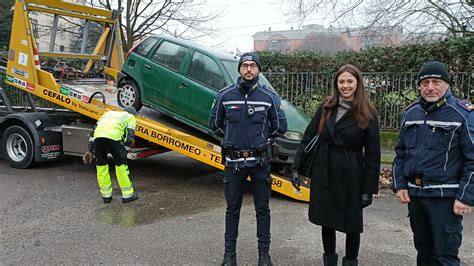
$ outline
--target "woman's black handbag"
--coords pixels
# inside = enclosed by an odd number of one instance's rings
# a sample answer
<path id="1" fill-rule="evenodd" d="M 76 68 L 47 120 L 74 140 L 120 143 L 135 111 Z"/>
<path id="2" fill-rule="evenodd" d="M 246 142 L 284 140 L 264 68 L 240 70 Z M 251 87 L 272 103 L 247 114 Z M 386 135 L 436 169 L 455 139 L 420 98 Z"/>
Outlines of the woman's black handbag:
<path id="1" fill-rule="evenodd" d="M 316 154 L 316 150 L 317 142 L 319 138 L 319 134 L 317 134 L 308 144 L 303 151 L 300 165 L 299 174 L 304 176 L 310 178 L 311 171 L 312 167 Z"/>
<path id="2" fill-rule="evenodd" d="M 318 130 L 317 128 L 317 133 L 313 139 L 307 144 L 302 153 L 300 162 L 300 166 L 298 170 L 298 173 L 308 178 L 311 178 L 311 172 L 312 166 L 316 156 L 317 144 L 320 135 L 322 131 L 322 129 L 330 113 L 325 110 L 324 110 L 319 121 Z"/>

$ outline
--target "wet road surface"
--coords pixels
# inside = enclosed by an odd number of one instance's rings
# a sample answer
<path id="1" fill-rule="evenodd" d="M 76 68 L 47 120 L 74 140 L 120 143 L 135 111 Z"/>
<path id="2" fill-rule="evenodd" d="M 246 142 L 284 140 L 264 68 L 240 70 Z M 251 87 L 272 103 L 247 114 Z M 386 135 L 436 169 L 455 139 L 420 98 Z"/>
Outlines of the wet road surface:
<path id="1" fill-rule="evenodd" d="M 116 184 L 114 187 L 114 201 L 110 204 L 103 204 L 99 194 L 93 166 L 84 166 L 79 158 L 68 158 L 64 160 L 45 164 L 29 169 L 21 170 L 10 168 L 5 161 L 0 160 L 0 264 L 140 264 L 163 265 L 218 265 L 222 259 L 225 203 L 223 194 L 222 173 L 208 166 L 175 153 L 172 152 L 133 162 L 129 165 L 135 188 L 140 194 L 140 200 L 127 204 L 122 204 Z M 398 203 L 390 191 L 382 191 L 379 198 L 365 212 L 365 224 L 360 251 L 360 265 L 415 265 L 415 254 L 405 206 Z M 271 256 L 276 265 L 322 265 L 322 247 L 319 228 L 307 221 L 307 205 L 274 193 L 271 200 L 272 220 L 272 237 Z M 247 190 L 242 210 L 237 252 L 239 265 L 257 265 L 257 251 L 255 217 L 251 193 Z M 464 231 L 461 257 L 464 265 L 474 265 L 474 219 L 472 214 L 464 218 Z M 337 250 L 341 258 L 344 254 L 344 235 L 338 234 Z"/>

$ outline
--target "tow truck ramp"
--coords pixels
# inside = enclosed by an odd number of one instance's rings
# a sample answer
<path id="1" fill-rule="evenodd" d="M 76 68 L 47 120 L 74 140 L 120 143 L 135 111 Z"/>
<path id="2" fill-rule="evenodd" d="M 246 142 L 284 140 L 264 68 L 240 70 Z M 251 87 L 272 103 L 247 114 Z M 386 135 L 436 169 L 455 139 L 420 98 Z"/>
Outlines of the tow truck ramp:
<path id="1" fill-rule="evenodd" d="M 108 103 L 106 99 L 111 97 L 105 96 L 100 86 L 96 86 L 92 83 L 79 86 L 71 85 L 66 82 L 58 82 L 51 73 L 42 69 L 39 60 L 39 56 L 59 58 L 79 58 L 89 60 L 85 71 L 89 71 L 94 64 L 102 64 L 105 73 L 111 77 L 116 78 L 124 58 L 121 45 L 120 26 L 118 20 L 121 12 L 104 10 L 75 4 L 59 0 L 16 0 L 15 7 L 5 83 L 14 87 L 97 121 L 104 112 L 111 110 L 122 110 L 118 106 Z M 51 14 L 74 17 L 102 23 L 105 28 L 92 54 L 88 55 L 50 52 L 38 52 L 31 22 L 28 15 L 29 11 L 44 12 Z M 220 146 L 206 140 L 145 117 L 139 114 L 137 117 L 136 136 L 141 139 L 192 158 L 219 169 L 223 170 Z M 309 201 L 309 189 L 301 185 L 301 192 L 294 189 L 288 178 L 272 174 L 272 190 L 298 200 Z M 83 80 L 83 85 L 87 81 Z"/>

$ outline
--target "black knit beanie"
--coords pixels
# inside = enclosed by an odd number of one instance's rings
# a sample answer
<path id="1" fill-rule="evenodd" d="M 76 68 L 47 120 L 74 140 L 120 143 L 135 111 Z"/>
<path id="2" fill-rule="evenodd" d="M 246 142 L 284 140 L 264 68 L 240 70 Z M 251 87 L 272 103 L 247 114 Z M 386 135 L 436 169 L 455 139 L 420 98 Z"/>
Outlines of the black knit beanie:
<path id="1" fill-rule="evenodd" d="M 420 85 L 421 81 L 428 78 L 437 78 L 443 80 L 449 84 L 450 84 L 450 76 L 446 66 L 444 63 L 437 61 L 428 61 L 430 62 L 425 62 L 422 66 L 417 76 L 417 84 Z"/>
<path id="2" fill-rule="evenodd" d="M 238 66 L 238 71 L 240 71 L 240 67 L 243 62 L 246 61 L 254 61 L 257 65 L 260 72 L 261 70 L 261 63 L 260 58 L 254 53 L 248 52 L 241 55 Z"/>

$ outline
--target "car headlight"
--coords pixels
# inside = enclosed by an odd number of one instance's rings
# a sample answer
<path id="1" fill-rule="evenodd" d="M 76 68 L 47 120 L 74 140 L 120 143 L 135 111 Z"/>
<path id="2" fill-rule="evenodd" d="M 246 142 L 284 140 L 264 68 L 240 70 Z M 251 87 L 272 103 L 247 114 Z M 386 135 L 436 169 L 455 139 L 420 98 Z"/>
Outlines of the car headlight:
<path id="1" fill-rule="evenodd" d="M 301 141 L 303 138 L 303 134 L 299 133 L 300 132 L 287 131 L 284 135 L 285 138 L 292 140 Z"/>

